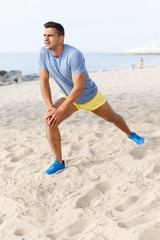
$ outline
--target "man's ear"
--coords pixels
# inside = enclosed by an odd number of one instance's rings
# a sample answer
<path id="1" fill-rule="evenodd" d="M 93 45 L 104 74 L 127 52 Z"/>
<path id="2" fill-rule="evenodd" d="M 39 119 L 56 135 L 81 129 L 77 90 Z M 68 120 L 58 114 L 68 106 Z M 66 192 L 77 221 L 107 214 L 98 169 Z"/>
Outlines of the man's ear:
<path id="1" fill-rule="evenodd" d="M 64 36 L 62 34 L 59 39 L 61 41 L 59 42 L 64 42 Z"/>

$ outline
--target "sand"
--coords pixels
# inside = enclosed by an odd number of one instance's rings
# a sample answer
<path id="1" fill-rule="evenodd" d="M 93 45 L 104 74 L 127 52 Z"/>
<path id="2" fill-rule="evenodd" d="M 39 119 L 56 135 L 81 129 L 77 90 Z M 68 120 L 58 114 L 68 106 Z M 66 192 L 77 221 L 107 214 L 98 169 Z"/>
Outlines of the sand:
<path id="1" fill-rule="evenodd" d="M 81 110 L 62 123 L 60 127 L 62 138 L 63 158 L 66 162 L 66 169 L 60 174 L 48 176 L 42 174 L 51 165 L 53 156 L 47 141 L 43 119 L 46 108 L 40 92 L 39 81 L 29 82 L 0 87 L 0 177 L 0 240 L 135 240 L 160 240 L 160 128 L 160 66 L 150 67 L 150 68 L 92 73 L 91 76 L 98 86 L 100 90 L 107 98 L 113 109 L 124 117 L 130 128 L 145 138 L 145 145 L 138 146 L 128 140 L 123 132 L 91 113 Z M 54 101 L 58 95 L 58 87 L 51 81 Z"/>

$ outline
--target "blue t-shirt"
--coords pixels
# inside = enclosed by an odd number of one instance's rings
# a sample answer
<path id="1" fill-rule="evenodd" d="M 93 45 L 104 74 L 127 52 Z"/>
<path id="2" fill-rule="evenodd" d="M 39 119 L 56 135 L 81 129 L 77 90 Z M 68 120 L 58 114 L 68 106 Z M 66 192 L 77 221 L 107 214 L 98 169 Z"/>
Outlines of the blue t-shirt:
<path id="1" fill-rule="evenodd" d="M 55 58 L 51 50 L 47 50 L 44 46 L 40 51 L 39 60 L 39 68 L 45 70 L 47 70 L 60 87 L 60 91 L 66 95 L 67 97 L 73 87 L 72 74 L 76 74 L 80 73 L 85 72 L 84 90 L 83 92 L 78 98 L 75 102 L 78 104 L 85 104 L 96 96 L 98 90 L 96 85 L 89 76 L 85 64 L 85 60 L 81 52 L 77 49 L 73 47 L 66 44 L 64 44 L 64 48 L 62 53 L 60 57 L 59 58 Z"/>

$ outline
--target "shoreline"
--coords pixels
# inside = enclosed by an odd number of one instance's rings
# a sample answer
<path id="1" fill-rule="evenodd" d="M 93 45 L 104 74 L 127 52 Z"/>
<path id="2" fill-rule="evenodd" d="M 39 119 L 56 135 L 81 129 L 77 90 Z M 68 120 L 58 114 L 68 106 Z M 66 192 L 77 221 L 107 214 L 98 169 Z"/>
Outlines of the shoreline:
<path id="1" fill-rule="evenodd" d="M 39 81 L 39 76 L 37 74 L 33 73 L 34 74 L 23 75 L 18 77 L 20 80 L 17 79 L 15 82 L 14 77 L 14 76 L 12 77 L 10 81 L 6 82 L 2 82 L 1 77 L 0 80 L 0 87 L 3 86 L 15 84 L 19 83 L 18 84 L 22 83 L 35 81 Z M 160 64 L 156 64 L 158 65 L 145 66 L 142 68 L 138 68 L 132 69 L 130 68 L 126 69 L 122 69 L 116 70 L 118 69 L 110 70 L 104 70 L 88 72 L 90 76 L 91 75 L 106 72 L 119 72 L 123 71 L 136 70 L 134 71 L 140 70 L 154 68 L 159 68 L 160 66 Z M 16 72 L 19 70 L 14 71 Z"/>
<path id="2" fill-rule="evenodd" d="M 86 66 L 89 73 L 91 72 L 104 71 L 104 70 L 108 71 L 116 69 L 118 70 L 123 69 L 121 70 L 130 69 L 132 65 L 132 64 L 137 66 L 138 68 L 140 65 L 140 61 L 142 57 L 144 61 L 144 66 L 148 66 L 155 65 L 160 62 L 159 57 L 156 55 L 129 55 L 118 53 L 105 53 L 101 52 L 103 53 L 83 53 L 85 58 Z M 27 75 L 36 73 L 37 75 L 38 73 L 38 57 L 39 53 L 23 53 L 19 54 L 13 53 L 15 54 L 4 53 L 2 56 L 0 53 L 0 62 L 1 70 L 3 70 L 10 71 L 14 69 L 17 70 L 17 69 L 21 71 L 23 75 Z"/>

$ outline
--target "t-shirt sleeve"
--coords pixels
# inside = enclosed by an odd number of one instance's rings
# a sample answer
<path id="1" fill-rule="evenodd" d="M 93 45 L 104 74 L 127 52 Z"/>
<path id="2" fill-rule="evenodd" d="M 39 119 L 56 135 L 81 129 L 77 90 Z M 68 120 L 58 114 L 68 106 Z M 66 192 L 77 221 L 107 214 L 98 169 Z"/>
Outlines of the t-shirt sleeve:
<path id="1" fill-rule="evenodd" d="M 45 54 L 42 49 L 40 52 L 38 61 L 39 65 L 39 69 L 46 70 L 47 70 L 47 68 L 45 62 Z"/>
<path id="2" fill-rule="evenodd" d="M 70 57 L 69 63 L 71 71 L 71 74 L 76 74 L 81 73 L 86 71 L 85 60 L 82 53 L 79 51 L 77 50 L 73 52 Z"/>

